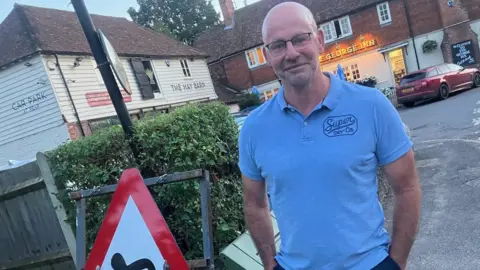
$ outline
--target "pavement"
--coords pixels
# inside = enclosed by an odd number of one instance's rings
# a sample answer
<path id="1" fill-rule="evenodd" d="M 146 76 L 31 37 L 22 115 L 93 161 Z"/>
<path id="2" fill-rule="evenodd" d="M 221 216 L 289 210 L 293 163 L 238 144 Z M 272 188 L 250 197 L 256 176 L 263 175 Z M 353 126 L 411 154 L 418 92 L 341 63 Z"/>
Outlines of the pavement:
<path id="1" fill-rule="evenodd" d="M 411 128 L 412 138 L 415 145 L 417 166 L 422 189 L 422 205 L 421 222 L 418 235 L 409 258 L 408 269 L 429 270 L 433 269 L 438 270 L 469 270 L 480 269 L 480 132 L 480 89 L 477 88 L 455 94 L 448 99 L 443 101 L 426 102 L 413 108 L 400 108 L 399 112 L 403 120 Z M 387 230 L 391 231 L 393 212 L 393 200 L 385 206 L 386 224 Z"/>

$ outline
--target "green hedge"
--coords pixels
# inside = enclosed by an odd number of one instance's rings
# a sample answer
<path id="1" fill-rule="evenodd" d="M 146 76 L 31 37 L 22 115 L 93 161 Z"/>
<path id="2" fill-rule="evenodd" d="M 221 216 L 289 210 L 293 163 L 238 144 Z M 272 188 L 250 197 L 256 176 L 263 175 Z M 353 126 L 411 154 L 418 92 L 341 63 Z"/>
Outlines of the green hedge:
<path id="1" fill-rule="evenodd" d="M 213 228 L 216 253 L 222 248 L 226 246 L 245 230 L 242 209 L 242 190 L 239 171 L 236 165 L 238 158 L 238 150 L 237 145 L 238 129 L 226 106 L 216 103 L 199 105 L 188 105 L 177 109 L 171 113 L 135 121 L 136 139 L 141 147 L 141 152 L 138 166 L 136 166 L 121 128 L 117 126 L 102 131 L 85 138 L 65 144 L 47 154 L 53 170 L 57 185 L 60 190 L 59 196 L 66 208 L 70 224 L 75 225 L 75 209 L 73 204 L 68 198 L 68 192 L 80 189 L 87 189 L 116 183 L 124 168 L 137 167 L 144 173 L 143 177 L 158 176 L 167 173 L 196 169 L 208 169 L 213 180 L 212 191 Z M 198 180 L 149 188 L 187 260 L 203 257 L 201 226 L 200 197 Z M 89 199 L 87 207 L 87 239 L 90 250 L 112 195 Z"/>
<path id="2" fill-rule="evenodd" d="M 251 107 L 257 106 L 262 104 L 262 102 L 258 95 L 251 93 L 244 93 L 240 98 L 238 104 L 240 110 L 242 110 Z"/>

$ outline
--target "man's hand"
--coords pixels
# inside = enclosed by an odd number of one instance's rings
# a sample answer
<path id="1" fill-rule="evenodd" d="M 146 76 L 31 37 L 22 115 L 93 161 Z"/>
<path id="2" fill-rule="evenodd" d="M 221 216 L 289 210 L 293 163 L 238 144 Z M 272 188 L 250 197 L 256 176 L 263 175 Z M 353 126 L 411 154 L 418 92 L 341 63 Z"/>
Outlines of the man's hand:
<path id="1" fill-rule="evenodd" d="M 402 157 L 384 167 L 386 178 L 392 187 L 395 198 L 395 206 L 393 224 L 393 232 L 390 250 L 390 256 L 400 266 L 402 270 L 406 268 L 409 253 L 414 242 L 418 229 L 420 215 L 421 195 L 421 190 L 415 164 L 413 149 L 411 150 Z"/>

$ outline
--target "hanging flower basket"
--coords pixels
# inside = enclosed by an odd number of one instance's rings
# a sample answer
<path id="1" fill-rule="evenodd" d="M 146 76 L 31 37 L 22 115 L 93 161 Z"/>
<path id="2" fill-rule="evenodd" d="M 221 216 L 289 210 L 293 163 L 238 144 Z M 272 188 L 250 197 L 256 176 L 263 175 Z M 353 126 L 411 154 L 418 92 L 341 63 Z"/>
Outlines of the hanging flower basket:
<path id="1" fill-rule="evenodd" d="M 437 49 L 438 45 L 437 41 L 433 40 L 428 40 L 424 42 L 422 48 L 424 53 L 428 53 L 433 51 Z"/>

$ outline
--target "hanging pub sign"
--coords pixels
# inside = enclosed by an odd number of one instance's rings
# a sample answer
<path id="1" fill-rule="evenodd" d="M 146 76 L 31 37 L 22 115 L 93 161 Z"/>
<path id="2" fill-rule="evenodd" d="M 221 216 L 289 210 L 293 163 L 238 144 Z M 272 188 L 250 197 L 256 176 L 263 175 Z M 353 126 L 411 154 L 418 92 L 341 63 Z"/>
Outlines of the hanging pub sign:
<path id="1" fill-rule="evenodd" d="M 469 40 L 458 43 L 452 45 L 452 53 L 453 63 L 454 63 L 461 66 L 466 66 L 474 64 L 476 64 L 476 60 L 474 54 L 474 49 L 472 40 Z"/>
<path id="2" fill-rule="evenodd" d="M 372 38 L 365 38 L 364 36 L 360 36 L 359 41 L 352 44 L 341 44 L 337 43 L 332 50 L 326 52 L 319 57 L 319 62 L 327 62 L 339 58 L 356 54 L 356 53 L 361 52 L 367 51 L 367 49 L 372 48 L 378 45 L 376 39 Z"/>

